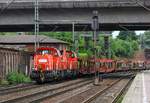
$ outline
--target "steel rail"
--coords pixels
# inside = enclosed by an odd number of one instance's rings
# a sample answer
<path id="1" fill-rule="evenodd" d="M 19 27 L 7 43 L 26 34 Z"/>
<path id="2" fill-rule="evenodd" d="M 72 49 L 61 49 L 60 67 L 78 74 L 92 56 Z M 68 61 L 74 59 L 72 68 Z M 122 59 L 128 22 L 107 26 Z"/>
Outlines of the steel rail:
<path id="1" fill-rule="evenodd" d="M 114 85 L 124 79 L 122 79 L 122 78 L 118 80 L 113 83 L 107 87 L 103 89 L 103 90 L 98 92 L 87 99 L 82 102 L 83 103 L 89 103 L 95 99 L 100 95 L 105 92 L 110 88 L 114 86 Z"/>
<path id="2" fill-rule="evenodd" d="M 12 93 L 17 92 L 23 91 L 29 89 L 27 90 L 31 89 L 41 87 L 41 85 L 37 85 L 31 84 L 32 85 L 27 85 L 19 86 L 18 88 L 18 86 L 11 88 L 7 88 L 0 90 L 0 95 L 4 95 Z"/>
<path id="3" fill-rule="evenodd" d="M 8 100 L 0 101 L 3 103 L 12 103 L 16 102 L 21 103 L 22 101 L 27 99 L 31 102 L 36 102 L 44 100 L 43 99 L 57 95 L 71 90 L 74 89 L 78 88 L 87 84 L 92 83 L 91 79 L 85 79 L 87 80 L 83 80 L 76 82 L 66 85 L 60 86 L 62 87 L 52 88 L 46 89 L 46 90 L 34 93 L 32 93 L 28 95 L 23 96 Z M 76 86 L 71 88 L 68 87 L 74 86 L 72 85 L 77 85 L 77 84 L 80 86 Z M 64 89 L 66 90 L 64 90 L 59 92 L 58 89 L 59 90 L 60 89 Z M 37 98 L 35 97 L 40 95 L 43 95 L 41 96 L 39 97 L 41 98 Z M 68 88 L 70 89 L 66 89 L 64 88 Z M 56 92 L 57 90 L 58 92 Z M 50 95 L 47 95 L 48 94 Z"/>
<path id="4" fill-rule="evenodd" d="M 128 86 L 132 83 L 133 79 L 134 78 L 131 78 L 124 87 L 120 90 L 118 95 L 110 102 L 112 103 L 116 103 L 117 101 L 125 91 Z"/>

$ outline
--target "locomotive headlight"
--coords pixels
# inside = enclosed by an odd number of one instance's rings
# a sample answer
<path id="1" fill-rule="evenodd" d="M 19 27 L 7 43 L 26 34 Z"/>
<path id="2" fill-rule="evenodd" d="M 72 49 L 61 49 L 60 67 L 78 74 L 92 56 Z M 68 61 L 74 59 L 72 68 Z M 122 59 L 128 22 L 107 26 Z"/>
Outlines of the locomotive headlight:
<path id="1" fill-rule="evenodd" d="M 47 61 L 47 59 L 39 59 L 39 62 L 42 63 L 46 63 Z"/>
<path id="2" fill-rule="evenodd" d="M 49 70 L 48 66 L 47 65 L 46 70 Z"/>

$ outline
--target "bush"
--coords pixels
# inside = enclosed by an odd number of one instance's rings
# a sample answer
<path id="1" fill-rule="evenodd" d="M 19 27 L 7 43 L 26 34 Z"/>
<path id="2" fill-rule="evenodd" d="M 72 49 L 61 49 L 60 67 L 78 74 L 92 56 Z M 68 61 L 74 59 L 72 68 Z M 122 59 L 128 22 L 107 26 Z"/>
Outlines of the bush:
<path id="1" fill-rule="evenodd" d="M 88 58 L 88 54 L 86 53 L 79 53 L 79 57 L 82 58 Z"/>
<path id="2" fill-rule="evenodd" d="M 0 79 L 0 85 L 8 85 L 10 83 L 6 80 L 2 79 L 1 81 Z"/>
<path id="3" fill-rule="evenodd" d="M 10 72 L 7 76 L 7 80 L 9 83 L 10 84 L 14 84 L 23 83 L 27 83 L 31 82 L 31 79 L 23 74 L 24 73 L 13 72 L 11 74 Z"/>

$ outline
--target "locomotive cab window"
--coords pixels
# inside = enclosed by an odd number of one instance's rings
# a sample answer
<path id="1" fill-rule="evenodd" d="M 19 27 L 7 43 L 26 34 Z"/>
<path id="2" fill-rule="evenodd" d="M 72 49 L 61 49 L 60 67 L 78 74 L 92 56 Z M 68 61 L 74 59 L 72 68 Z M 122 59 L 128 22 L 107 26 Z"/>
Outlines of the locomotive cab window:
<path id="1" fill-rule="evenodd" d="M 72 58 L 75 58 L 75 56 L 73 52 L 71 55 Z"/>
<path id="2" fill-rule="evenodd" d="M 46 54 L 50 54 L 50 51 L 48 50 L 39 50 L 38 49 L 37 54 L 42 55 Z"/>
<path id="3" fill-rule="evenodd" d="M 68 58 L 75 58 L 76 57 L 74 53 L 70 52 L 68 52 L 66 53 Z"/>

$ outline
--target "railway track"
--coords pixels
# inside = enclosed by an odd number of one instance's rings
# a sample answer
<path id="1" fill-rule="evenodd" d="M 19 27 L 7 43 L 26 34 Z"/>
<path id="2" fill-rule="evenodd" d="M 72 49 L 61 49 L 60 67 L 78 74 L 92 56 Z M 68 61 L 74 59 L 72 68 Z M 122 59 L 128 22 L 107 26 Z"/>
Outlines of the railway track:
<path id="1" fill-rule="evenodd" d="M 110 79 L 104 79 L 103 82 L 100 83 L 100 85 L 96 86 L 92 84 L 92 85 L 85 86 L 81 88 L 76 89 L 76 90 L 61 94 L 54 97 L 49 98 L 45 99 L 42 101 L 39 102 L 44 103 L 117 103 L 112 101 L 116 101 L 118 97 L 118 95 L 119 95 L 123 92 L 124 88 L 125 87 L 126 87 L 130 80 L 131 82 L 131 79 L 127 78 L 119 78 L 121 79 L 117 78 L 113 79 L 109 78 Z"/>
<path id="2" fill-rule="evenodd" d="M 33 83 L 29 84 L 24 84 L 10 87 L 4 87 L 0 89 L 0 96 L 3 95 L 4 95 L 15 92 L 23 91 L 28 89 L 37 88 L 41 86 L 39 85 L 34 84 L 36 83 Z"/>
<path id="3" fill-rule="evenodd" d="M 48 83 L 47 83 L 40 85 L 34 82 L 35 83 L 21 84 L 12 86 L 4 87 L 0 87 L 0 96 L 3 95 L 15 92 L 18 92 L 31 89 L 36 88 L 40 88 L 38 87 L 49 85 Z M 54 81 L 50 83 L 53 84 L 65 82 L 65 79 L 64 81 L 59 81 L 56 82 Z"/>
<path id="4" fill-rule="evenodd" d="M 38 102 L 46 98 L 50 97 L 66 92 L 80 87 L 86 85 L 93 82 L 92 81 L 91 79 L 82 79 L 80 80 L 75 80 L 68 82 L 63 83 L 61 84 L 57 84 L 53 85 L 43 86 L 39 88 L 35 88 L 34 90 L 34 88 L 31 90 L 26 90 L 29 92 L 21 92 L 8 94 L 0 97 L 0 102 L 5 103 L 17 103 Z M 13 96 L 13 97 L 10 96 L 14 95 Z"/>
<path id="5" fill-rule="evenodd" d="M 111 84 L 117 80 L 119 79 L 104 79 L 104 80 L 100 86 L 96 86 L 92 84 L 94 83 L 92 83 L 89 85 L 87 85 L 83 87 L 78 88 L 75 90 L 71 90 L 73 91 L 66 92 L 62 94 L 58 95 L 57 96 L 45 99 L 42 101 L 39 102 L 44 103 L 49 103 L 47 102 L 52 103 L 81 103 L 81 101 L 86 100 L 84 99 L 90 96 L 88 95 L 95 94 L 100 88 L 100 90 L 104 87 Z"/>
<path id="6" fill-rule="evenodd" d="M 57 84 L 53 84 L 37 85 L 27 85 L 26 87 L 22 86 L 21 86 L 18 88 L 13 87 L 13 88 L 4 89 L 0 89 L 0 102 L 3 103 L 27 103 L 31 102 L 36 103 L 48 101 L 53 101 L 49 103 L 56 103 L 55 100 L 57 103 L 62 102 L 61 103 L 98 103 L 100 102 L 94 102 L 101 98 L 103 98 L 107 97 L 107 95 L 103 96 L 104 94 L 108 94 L 105 92 L 111 92 L 111 90 L 115 90 L 114 87 L 118 87 L 117 85 L 121 84 L 121 87 L 123 87 L 126 85 L 123 81 L 126 80 L 126 84 L 129 81 L 130 81 L 130 79 L 126 79 L 129 77 L 127 75 L 127 78 L 122 79 L 115 78 L 111 79 L 104 79 L 104 82 L 99 86 L 94 86 L 93 83 L 92 79 L 88 78 L 84 78 L 75 80 L 68 81 Z M 113 98 L 111 102 L 101 102 L 104 103 L 115 103 L 117 96 Z M 114 93 L 119 93 L 121 94 L 123 88 L 119 91 L 120 90 L 112 91 L 112 95 Z M 69 102 L 71 97 L 73 101 Z M 79 97 L 79 101 L 74 100 L 77 99 L 78 99 Z M 80 101 L 80 97 L 82 98 Z M 58 102 L 58 99 L 60 101 Z M 62 99 L 63 97 L 63 100 L 60 99 Z M 108 98 L 110 98 L 109 96 Z M 64 94 L 64 97 L 63 96 Z"/>
<path id="7" fill-rule="evenodd" d="M 3 91 L 9 89 L 18 88 L 23 86 L 27 86 L 35 83 L 28 83 L 26 84 L 20 84 L 12 85 L 4 86 L 0 86 L 0 91 Z"/>
<path id="8" fill-rule="evenodd" d="M 121 71 L 123 72 L 119 71 L 120 72 L 116 71 L 118 72 L 108 73 L 99 75 L 103 78 L 127 78 L 134 77 L 136 74 L 136 72 L 126 71 Z"/>
<path id="9" fill-rule="evenodd" d="M 115 97 L 111 102 L 112 103 L 117 103 L 121 96 L 123 96 L 124 98 L 124 96 L 128 90 L 133 80 L 134 79 L 130 79 L 125 85 L 126 86 L 124 86 L 120 89 L 118 93 Z"/>
<path id="10" fill-rule="evenodd" d="M 107 87 L 101 91 L 98 92 L 82 102 L 83 103 L 116 103 L 118 98 L 124 91 L 127 86 L 131 83 L 132 79 L 121 79 L 117 81 Z"/>

